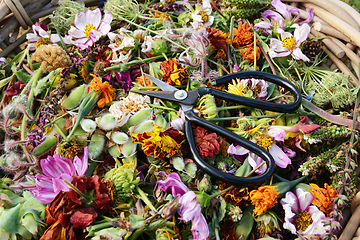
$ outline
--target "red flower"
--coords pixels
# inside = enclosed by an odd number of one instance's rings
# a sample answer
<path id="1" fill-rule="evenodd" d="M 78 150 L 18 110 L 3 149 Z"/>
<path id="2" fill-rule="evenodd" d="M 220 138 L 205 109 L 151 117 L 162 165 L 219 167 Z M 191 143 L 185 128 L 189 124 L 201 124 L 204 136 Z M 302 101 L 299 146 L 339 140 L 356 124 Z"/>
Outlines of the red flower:
<path id="1" fill-rule="evenodd" d="M 201 157 L 204 158 L 211 158 L 215 153 L 215 155 L 219 154 L 219 150 L 222 144 L 222 140 L 218 137 L 216 133 L 212 133 L 208 131 L 208 130 L 201 127 L 197 126 L 197 128 L 193 130 L 194 137 L 196 146 L 198 150 Z"/>

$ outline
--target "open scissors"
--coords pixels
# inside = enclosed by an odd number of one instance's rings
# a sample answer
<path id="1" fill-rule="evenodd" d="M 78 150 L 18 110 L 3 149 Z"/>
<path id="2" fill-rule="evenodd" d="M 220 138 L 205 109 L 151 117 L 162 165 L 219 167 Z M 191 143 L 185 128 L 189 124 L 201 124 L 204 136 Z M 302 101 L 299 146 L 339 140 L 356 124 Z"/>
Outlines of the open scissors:
<path id="1" fill-rule="evenodd" d="M 218 180 L 234 185 L 249 186 L 254 186 L 259 185 L 266 181 L 272 174 L 275 168 L 275 163 L 272 157 L 266 150 L 246 139 L 217 125 L 198 117 L 192 110 L 197 99 L 206 94 L 211 94 L 216 97 L 227 101 L 244 105 L 256 108 L 278 112 L 290 112 L 295 110 L 301 105 L 301 96 L 299 90 L 292 84 L 288 81 L 272 74 L 261 72 L 252 71 L 250 72 L 239 72 L 221 77 L 213 81 L 211 85 L 216 85 L 225 83 L 233 79 L 240 79 L 249 78 L 262 79 L 280 86 L 289 91 L 294 96 L 294 102 L 290 104 L 279 104 L 253 99 L 224 92 L 213 88 L 201 87 L 191 91 L 180 90 L 152 76 L 145 74 L 151 81 L 159 87 L 162 91 L 141 91 L 133 90 L 133 92 L 158 98 L 178 102 L 185 114 L 187 120 L 184 127 L 185 134 L 195 163 L 206 173 Z M 209 164 L 205 160 L 201 158 L 197 150 L 192 130 L 192 124 L 202 127 L 223 137 L 228 141 L 246 148 L 260 157 L 266 162 L 267 168 L 265 172 L 261 175 L 249 177 L 240 177 L 220 171 Z"/>

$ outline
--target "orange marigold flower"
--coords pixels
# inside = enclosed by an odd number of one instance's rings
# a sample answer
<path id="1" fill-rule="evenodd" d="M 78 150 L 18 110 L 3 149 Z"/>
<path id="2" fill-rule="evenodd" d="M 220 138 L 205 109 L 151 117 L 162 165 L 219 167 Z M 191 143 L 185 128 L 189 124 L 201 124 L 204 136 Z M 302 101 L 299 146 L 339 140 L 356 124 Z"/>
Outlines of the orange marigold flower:
<path id="1" fill-rule="evenodd" d="M 231 41 L 228 37 L 227 34 L 222 31 L 218 29 L 212 28 L 208 28 L 206 29 L 209 34 L 208 38 L 210 42 L 210 46 L 215 53 L 216 51 L 216 54 L 214 58 L 217 59 L 219 58 L 226 59 L 227 49 L 227 45 L 231 43 Z"/>
<path id="2" fill-rule="evenodd" d="M 235 206 L 244 207 L 248 206 L 249 196 L 248 188 L 236 187 L 235 187 L 230 190 L 223 193 L 221 195 L 225 201 L 230 203 Z M 230 185 L 225 183 L 221 183 L 219 186 L 219 190 L 222 191 L 229 187 Z"/>
<path id="3" fill-rule="evenodd" d="M 323 212 L 328 216 L 333 210 L 331 206 L 332 199 L 338 196 L 338 192 L 326 183 L 324 185 L 325 188 L 320 188 L 318 185 L 310 183 L 311 188 L 310 189 L 311 194 L 314 196 L 313 201 L 312 199 L 312 204 L 316 206 Z"/>
<path id="4" fill-rule="evenodd" d="M 91 75 L 95 78 L 91 81 L 90 86 L 87 90 L 87 93 L 89 93 L 90 89 L 97 92 L 100 92 L 100 96 L 97 103 L 98 107 L 103 108 L 105 105 L 106 104 L 112 101 L 116 96 L 115 92 L 111 85 L 110 86 L 108 82 L 102 82 L 102 79 L 99 79 L 99 81 L 95 75 Z"/>
<path id="5" fill-rule="evenodd" d="M 142 133 L 136 134 L 132 134 L 133 139 L 134 137 L 133 143 L 141 144 L 143 152 L 148 156 L 154 155 L 155 158 L 164 159 L 164 157 L 168 155 L 171 156 L 182 153 L 180 152 L 181 144 L 185 141 L 184 134 L 180 132 L 176 129 L 172 127 L 168 128 L 164 131 L 157 125 L 154 125 L 153 131 L 151 132 L 146 131 Z"/>
<path id="6" fill-rule="evenodd" d="M 234 38 L 232 42 L 233 46 L 236 48 L 243 48 L 250 44 L 252 44 L 254 39 L 254 33 L 250 31 L 253 25 L 248 26 L 248 23 L 246 22 L 243 24 L 241 20 L 239 23 L 238 29 L 234 28 L 233 31 L 235 37 Z"/>
<path id="7" fill-rule="evenodd" d="M 148 77 L 144 75 L 144 79 L 143 76 L 140 76 L 135 79 L 135 81 L 140 82 L 138 83 L 142 86 L 144 86 L 144 82 L 145 83 L 145 87 L 149 87 L 152 86 L 152 82 Z"/>
<path id="8" fill-rule="evenodd" d="M 277 202 L 276 197 L 280 194 L 274 190 L 278 186 L 272 186 L 266 185 L 268 186 L 259 187 L 258 190 L 254 190 L 250 192 L 250 198 L 252 203 L 255 207 L 254 212 L 255 214 L 260 215 L 265 212 L 265 211 L 274 207 Z"/>
<path id="9" fill-rule="evenodd" d="M 168 59 L 170 60 L 161 63 L 160 65 L 160 69 L 163 73 L 162 81 L 163 81 L 171 85 L 175 85 L 179 86 L 184 84 L 186 79 L 188 76 L 187 68 L 186 67 L 182 67 L 182 65 L 175 60 L 177 59 Z"/>
<path id="10" fill-rule="evenodd" d="M 246 59 L 251 63 L 255 62 L 254 61 L 254 46 L 252 45 L 245 50 L 246 51 L 241 51 L 241 53 L 245 59 Z M 259 60 L 261 53 L 260 49 L 257 45 L 256 50 L 256 59 Z"/>

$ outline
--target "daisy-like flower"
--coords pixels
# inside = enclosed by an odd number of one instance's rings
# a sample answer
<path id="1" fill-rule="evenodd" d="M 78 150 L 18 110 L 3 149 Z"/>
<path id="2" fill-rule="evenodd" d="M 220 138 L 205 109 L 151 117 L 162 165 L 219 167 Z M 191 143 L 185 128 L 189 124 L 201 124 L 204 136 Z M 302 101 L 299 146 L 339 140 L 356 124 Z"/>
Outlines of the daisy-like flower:
<path id="1" fill-rule="evenodd" d="M 85 174 L 88 168 L 88 151 L 86 146 L 84 149 L 84 155 L 80 158 L 76 156 L 73 161 L 66 158 L 62 158 L 60 154 L 56 154 L 52 156 L 49 156 L 45 159 L 40 160 L 40 165 L 42 169 L 44 175 L 38 174 L 35 178 L 36 188 L 29 189 L 32 194 L 42 203 L 47 204 L 51 202 L 57 194 L 61 191 L 67 192 L 71 189 L 64 181 L 72 182 L 74 176 L 81 176 Z"/>
<path id="2" fill-rule="evenodd" d="M 32 27 L 33 33 L 28 33 L 26 36 L 27 40 L 29 41 L 28 46 L 30 47 L 30 51 L 34 51 L 39 47 L 42 45 L 46 45 L 54 43 L 60 41 L 59 36 L 56 34 L 52 34 L 47 30 L 47 26 L 43 24 L 37 23 L 35 23 Z"/>
<path id="3" fill-rule="evenodd" d="M 287 148 L 285 150 L 290 152 L 288 154 L 284 152 L 284 150 L 276 143 L 283 142 L 286 134 L 284 130 L 280 128 L 274 128 L 269 130 L 266 134 L 262 133 L 255 134 L 253 141 L 258 145 L 263 148 L 267 150 L 273 158 L 276 165 L 282 168 L 286 168 L 290 163 L 291 165 L 291 160 L 288 156 L 294 157 L 296 153 Z M 239 146 L 234 146 L 233 144 L 228 147 L 228 154 L 235 156 L 234 159 L 241 159 L 241 156 L 244 156 L 248 158 L 249 163 L 252 167 L 254 169 L 264 161 L 258 156 L 252 153 L 247 149 L 243 147 Z M 263 164 L 260 168 L 255 171 L 258 174 L 263 174 L 266 170 L 266 164 Z"/>
<path id="4" fill-rule="evenodd" d="M 214 18 L 215 17 L 211 16 L 212 10 L 211 5 L 209 0 L 203 0 L 202 3 L 203 3 L 202 6 L 198 5 L 196 5 L 195 9 L 196 10 L 191 13 L 191 17 L 193 21 L 191 23 L 192 27 L 196 30 L 197 30 L 204 27 L 206 28 L 211 26 L 213 24 Z"/>
<path id="5" fill-rule="evenodd" d="M 266 81 L 262 79 L 248 78 L 249 79 L 233 80 L 228 86 L 228 90 L 227 92 L 237 95 L 242 96 L 252 96 L 258 99 L 261 99 L 266 97 L 268 93 L 267 90 L 268 86 L 269 86 L 267 82 Z"/>
<path id="6" fill-rule="evenodd" d="M 300 236 L 303 235 L 315 235 L 319 236 L 325 234 L 329 226 L 324 226 L 323 221 L 326 218 L 324 213 L 319 210 L 316 206 L 310 206 L 313 199 L 313 197 L 310 192 L 306 192 L 299 187 L 296 191 L 296 195 L 290 191 L 286 193 L 285 198 L 281 199 L 280 203 L 281 203 L 285 212 L 285 221 L 283 225 L 284 229 L 291 230 L 292 234 Z"/>
<path id="7" fill-rule="evenodd" d="M 69 42 L 82 49 L 85 49 L 92 46 L 95 42 L 99 40 L 99 38 L 108 34 L 111 29 L 111 25 L 110 24 L 113 18 L 111 14 L 104 9 L 104 16 L 103 18 L 99 8 L 92 10 L 87 10 L 86 13 L 82 12 L 76 14 L 74 22 L 74 26 L 72 26 L 68 32 L 69 36 L 76 39 L 75 41 Z"/>
<path id="8" fill-rule="evenodd" d="M 284 57 L 290 55 L 297 60 L 301 60 L 309 62 L 311 60 L 303 54 L 300 48 L 301 43 L 306 40 L 309 35 L 311 29 L 308 24 L 304 24 L 295 28 L 295 32 L 294 30 L 294 35 L 288 32 L 281 32 L 281 41 L 275 38 L 271 38 L 270 47 L 268 50 L 271 58 L 280 57 Z"/>

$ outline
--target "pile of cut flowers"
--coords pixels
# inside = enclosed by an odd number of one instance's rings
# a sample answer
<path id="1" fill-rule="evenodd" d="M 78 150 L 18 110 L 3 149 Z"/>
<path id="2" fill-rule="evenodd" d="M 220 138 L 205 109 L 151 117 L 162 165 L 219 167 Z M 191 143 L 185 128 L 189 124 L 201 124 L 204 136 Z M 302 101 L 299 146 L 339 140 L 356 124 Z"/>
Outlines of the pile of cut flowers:
<path id="1" fill-rule="evenodd" d="M 300 10 L 276 0 L 177 1 L 165 0 L 139 3 L 134 0 L 108 0 L 90 9 L 78 2 L 60 0 L 58 9 L 51 15 L 51 24 L 35 23 L 21 53 L 0 59 L 1 116 L 0 181 L 0 239 L 57 239 L 62 240 L 95 239 L 169 239 L 337 239 L 343 228 L 344 211 L 357 192 L 357 149 L 360 124 L 357 120 L 359 99 L 357 82 L 348 75 L 322 66 L 328 56 L 321 48 L 321 38 L 309 38 L 314 11 L 306 8 L 307 17 L 300 19 Z M 262 79 L 250 78 L 234 80 L 216 87 L 212 84 L 218 77 L 245 71 L 267 72 L 285 79 L 295 85 L 302 94 L 302 107 L 291 113 L 271 112 L 222 100 L 210 95 L 203 95 L 193 107 L 198 116 L 222 127 L 265 149 L 275 160 L 275 171 L 265 183 L 257 186 L 234 186 L 205 174 L 194 161 L 184 131 L 185 113 L 177 103 L 134 93 L 133 90 L 159 91 L 159 87 L 143 74 L 148 74 L 181 90 L 193 90 L 204 86 L 260 101 L 287 104 L 294 102 L 294 97 L 285 89 Z M 267 167 L 259 156 L 205 128 L 193 124 L 192 129 L 198 154 L 217 170 L 240 177 L 248 177 L 262 175 Z"/>

